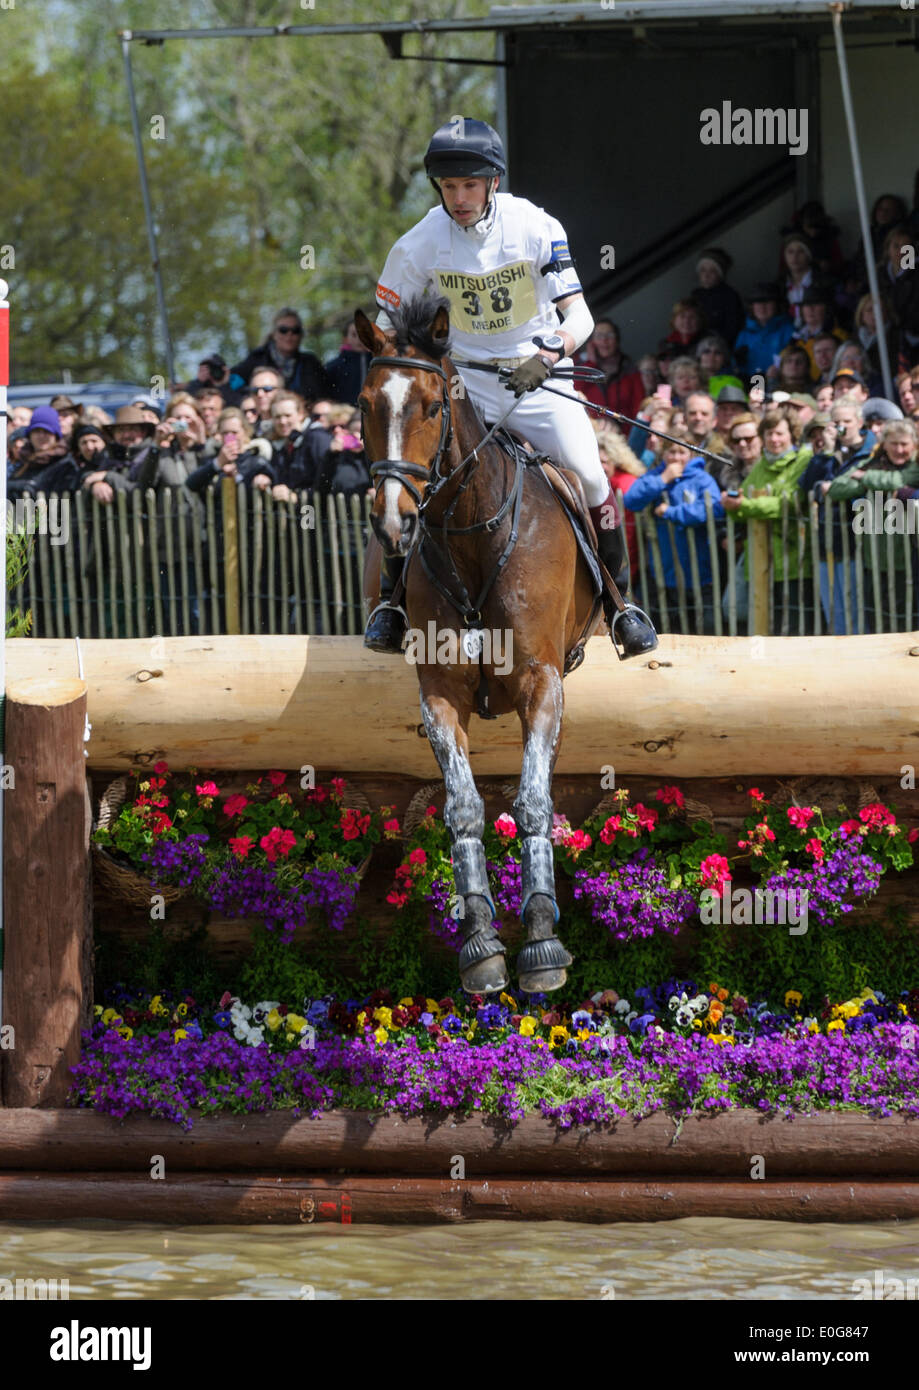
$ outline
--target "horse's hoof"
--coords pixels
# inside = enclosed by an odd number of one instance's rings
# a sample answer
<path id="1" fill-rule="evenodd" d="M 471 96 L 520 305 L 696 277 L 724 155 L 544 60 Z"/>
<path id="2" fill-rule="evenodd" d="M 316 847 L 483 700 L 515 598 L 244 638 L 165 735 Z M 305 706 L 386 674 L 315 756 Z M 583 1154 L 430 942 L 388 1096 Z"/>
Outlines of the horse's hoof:
<path id="1" fill-rule="evenodd" d="M 505 989 L 509 982 L 503 946 L 495 930 L 490 924 L 486 927 L 472 932 L 464 939 L 459 958 L 459 969 L 462 986 L 470 994 L 487 994 L 499 992 Z"/>
<path id="2" fill-rule="evenodd" d="M 503 953 L 478 962 L 461 971 L 460 976 L 463 989 L 470 994 L 488 995 L 498 993 L 506 989 L 510 983 Z"/>
<path id="3" fill-rule="evenodd" d="M 560 988 L 566 983 L 567 973 L 564 967 L 537 970 L 526 973 L 519 973 L 518 982 L 521 991 L 528 994 L 550 993 Z"/>
<path id="4" fill-rule="evenodd" d="M 527 993 L 550 992 L 560 988 L 566 981 L 566 967 L 573 965 L 573 958 L 557 937 L 551 936 L 545 939 L 528 941 L 521 950 L 517 960 L 518 980 L 521 989 Z"/>

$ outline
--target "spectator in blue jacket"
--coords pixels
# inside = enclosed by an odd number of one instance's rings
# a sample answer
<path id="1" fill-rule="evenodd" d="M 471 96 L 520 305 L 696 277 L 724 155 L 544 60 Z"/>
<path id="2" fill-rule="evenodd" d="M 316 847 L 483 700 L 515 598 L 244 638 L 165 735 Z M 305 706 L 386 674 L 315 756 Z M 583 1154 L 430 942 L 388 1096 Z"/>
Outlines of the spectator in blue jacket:
<path id="1" fill-rule="evenodd" d="M 696 622 L 690 629 L 698 633 L 714 632 L 711 565 L 706 530 L 706 493 L 711 494 L 713 515 L 716 521 L 723 520 L 725 515 L 716 481 L 706 469 L 703 458 L 693 455 L 692 439 L 683 432 L 674 436 L 675 442 L 665 444 L 660 462 L 635 481 L 623 498 L 627 510 L 638 512 L 651 505 L 655 517 L 668 610 L 676 610 L 679 596 L 677 564 L 688 593 L 692 593 L 692 566 L 690 558 L 690 544 L 695 548 L 701 594 L 696 600 Z M 676 559 L 671 546 L 669 522 L 674 526 Z"/>
<path id="2" fill-rule="evenodd" d="M 750 298 L 750 315 L 734 344 L 734 356 L 739 366 L 749 379 L 756 375 L 775 377 L 778 372 L 778 359 L 782 350 L 791 340 L 795 331 L 792 319 L 780 309 L 781 300 L 779 286 L 773 282 L 762 282 L 755 285 Z"/>

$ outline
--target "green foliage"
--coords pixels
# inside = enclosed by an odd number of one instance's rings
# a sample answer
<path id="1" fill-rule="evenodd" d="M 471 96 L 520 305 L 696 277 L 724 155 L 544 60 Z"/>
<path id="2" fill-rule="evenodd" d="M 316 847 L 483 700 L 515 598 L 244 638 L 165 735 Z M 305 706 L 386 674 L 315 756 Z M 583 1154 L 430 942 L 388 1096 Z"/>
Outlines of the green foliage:
<path id="1" fill-rule="evenodd" d="M 24 582 L 27 574 L 35 536 L 9 529 L 6 534 L 6 576 L 7 594 L 9 595 L 15 587 Z M 8 607 L 6 617 L 6 638 L 28 637 L 32 624 L 31 609 L 24 614 L 18 608 L 12 609 Z"/>
<path id="2" fill-rule="evenodd" d="M 162 923 L 154 923 L 143 941 L 135 940 L 126 945 L 112 937 L 101 936 L 96 940 L 94 993 L 100 1000 L 109 988 L 121 984 L 131 990 L 142 990 L 152 995 L 167 990 L 179 997 L 189 994 L 202 1004 L 216 1002 L 225 988 L 226 970 L 214 958 L 203 924 L 180 935 L 166 934 Z"/>
<path id="3" fill-rule="evenodd" d="M 178 375 L 187 379 L 200 353 L 219 346 L 232 364 L 265 338 L 273 312 L 288 302 L 303 312 L 306 348 L 337 351 L 341 321 L 359 304 L 368 305 L 387 251 L 395 239 L 431 206 L 433 196 L 420 165 L 433 128 L 461 110 L 494 119 L 494 69 L 446 63 L 394 61 L 376 35 L 313 38 L 296 37 L 132 44 L 130 51 Z M 77 379 L 105 373 L 145 380 L 164 371 L 152 274 L 117 28 L 308 25 L 315 16 L 293 0 L 199 0 L 190 7 L 175 0 L 120 0 L 117 5 L 60 0 L 52 7 L 21 6 L 3 13 L 0 73 L 7 107 L 17 115 L 0 130 L 6 218 L 0 242 L 16 247 L 15 380 L 44 380 L 69 367 Z M 391 0 L 337 0 L 326 20 L 368 22 L 393 19 Z M 408 21 L 454 14 L 456 0 L 402 0 L 399 14 Z M 450 35 L 451 54 L 493 58 L 493 36 Z M 408 36 L 405 56 L 443 53 L 442 35 Z M 465 0 L 463 16 L 488 13 L 488 0 Z M 302 265 L 304 246 L 313 248 L 314 269 Z M 162 116 L 162 139 L 151 122 Z"/>
<path id="4" fill-rule="evenodd" d="M 247 1003 L 267 999 L 276 999 L 293 1007 L 302 1007 L 305 998 L 316 999 L 331 991 L 327 975 L 319 971 L 310 961 L 305 950 L 296 944 L 284 945 L 277 935 L 268 931 L 263 927 L 256 927 L 252 933 L 252 951 L 239 973 L 231 992 Z"/>

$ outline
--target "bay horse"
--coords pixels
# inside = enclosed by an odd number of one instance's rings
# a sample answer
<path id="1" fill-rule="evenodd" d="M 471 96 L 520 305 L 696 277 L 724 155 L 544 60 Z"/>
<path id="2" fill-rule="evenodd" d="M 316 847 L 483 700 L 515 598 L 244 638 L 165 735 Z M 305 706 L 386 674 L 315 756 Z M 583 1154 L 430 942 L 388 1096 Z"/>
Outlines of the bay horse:
<path id="1" fill-rule="evenodd" d="M 365 571 L 365 599 L 374 600 L 379 588 L 380 546 L 387 555 L 410 555 L 404 576 L 409 635 L 422 638 L 415 651 L 423 724 L 446 785 L 445 821 L 449 831 L 462 937 L 459 967 L 463 987 L 471 993 L 492 994 L 508 986 L 503 944 L 493 926 L 494 906 L 489 887 L 483 842 L 484 802 L 477 790 L 469 761 L 468 727 L 484 677 L 491 716 L 517 713 L 524 735 L 521 774 L 513 811 L 522 843 L 522 917 L 527 936 L 517 961 L 520 987 L 530 993 L 561 988 L 572 959 L 556 935 L 552 779 L 562 732 L 566 659 L 583 655 L 583 642 L 600 620 L 600 601 L 570 523 L 545 475 L 491 438 L 449 357 L 449 305 L 427 296 L 388 311 L 395 332 L 388 336 L 358 309 L 354 317 L 358 335 L 372 356 L 358 403 L 362 414 L 364 447 L 377 485 Z"/>

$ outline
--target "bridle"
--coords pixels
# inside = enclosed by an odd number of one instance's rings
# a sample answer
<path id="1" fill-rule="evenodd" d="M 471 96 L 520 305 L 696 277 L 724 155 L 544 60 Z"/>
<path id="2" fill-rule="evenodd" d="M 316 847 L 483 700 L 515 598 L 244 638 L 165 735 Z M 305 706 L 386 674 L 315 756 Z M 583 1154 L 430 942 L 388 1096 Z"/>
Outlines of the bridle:
<path id="1" fill-rule="evenodd" d="M 378 366 L 407 368 L 435 372 L 442 380 L 440 436 L 435 454 L 427 467 L 404 460 L 384 459 L 370 466 L 372 479 L 396 479 L 417 504 L 420 527 L 418 558 L 430 582 L 460 614 L 466 627 L 482 627 L 482 607 L 498 576 L 510 557 L 518 537 L 523 490 L 524 464 L 518 449 L 509 450 L 515 466 L 514 482 L 494 516 L 465 527 L 450 527 L 449 522 L 479 462 L 479 450 L 495 436 L 518 402 L 515 398 L 502 418 L 491 428 L 468 455 L 450 473 L 443 472 L 441 464 L 453 441 L 452 413 L 446 372 L 437 364 L 418 359 L 395 356 L 371 358 L 368 369 Z M 470 596 L 456 566 L 449 548 L 449 537 L 482 531 L 493 533 L 512 507 L 512 523 L 507 543 L 476 598 Z M 458 483 L 456 493 L 446 508 L 441 522 L 436 524 L 442 540 L 436 541 L 426 515 L 427 508 L 444 485 L 451 480 Z M 430 563 L 425 552 L 426 545 L 432 546 L 449 569 L 455 593 L 444 584 Z M 413 485 L 412 478 L 424 478 L 427 485 L 423 494 Z"/>
<path id="2" fill-rule="evenodd" d="M 371 479 L 395 479 L 406 489 L 420 510 L 425 505 L 422 494 L 410 479 L 415 478 L 424 479 L 429 485 L 432 477 L 445 481 L 447 475 L 441 474 L 440 463 L 451 446 L 453 435 L 450 399 L 447 389 L 447 375 L 443 368 L 435 363 L 401 356 L 383 357 L 372 357 L 367 370 L 377 366 L 408 368 L 432 372 L 441 378 L 442 392 L 439 404 L 441 412 L 441 429 L 436 451 L 428 467 L 402 459 L 384 459 L 370 466 Z"/>

